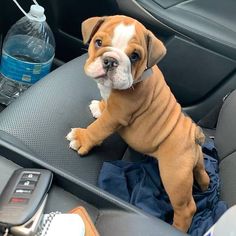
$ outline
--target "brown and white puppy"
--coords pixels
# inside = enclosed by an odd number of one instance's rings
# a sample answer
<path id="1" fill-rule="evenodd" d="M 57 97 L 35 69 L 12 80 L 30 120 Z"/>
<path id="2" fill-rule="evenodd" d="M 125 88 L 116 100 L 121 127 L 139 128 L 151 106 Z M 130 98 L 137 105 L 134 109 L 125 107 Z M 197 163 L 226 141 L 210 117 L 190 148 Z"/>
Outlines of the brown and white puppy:
<path id="1" fill-rule="evenodd" d="M 196 207 L 192 194 L 193 179 L 196 179 L 202 190 L 207 190 L 209 183 L 209 178 L 204 167 L 203 156 L 200 145 L 204 142 L 204 136 L 200 128 L 188 117 L 183 114 L 180 106 L 171 92 L 156 64 L 166 53 L 165 45 L 139 22 L 129 17 L 119 15 L 107 17 L 94 17 L 83 22 L 82 31 L 84 43 L 90 42 L 88 53 L 89 55 L 84 68 L 87 75 L 94 78 L 100 90 L 103 100 L 91 102 L 90 109 L 96 120 L 85 129 L 79 128 L 73 128 L 66 138 L 70 141 L 70 147 L 75 150 L 81 155 L 87 154 L 94 146 L 99 145 L 112 133 L 118 132 L 125 141 L 134 149 L 158 159 L 161 178 L 174 210 L 173 226 L 185 232 L 190 226 Z"/>

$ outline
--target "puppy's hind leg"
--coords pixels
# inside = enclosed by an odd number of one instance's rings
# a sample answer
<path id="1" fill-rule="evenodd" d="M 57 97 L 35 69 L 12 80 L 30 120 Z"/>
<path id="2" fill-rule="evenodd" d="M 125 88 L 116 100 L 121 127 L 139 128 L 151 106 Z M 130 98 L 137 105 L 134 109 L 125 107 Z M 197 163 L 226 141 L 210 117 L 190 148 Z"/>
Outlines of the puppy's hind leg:
<path id="1" fill-rule="evenodd" d="M 193 198 L 192 194 L 193 176 L 193 169 L 194 163 L 189 161 L 190 160 L 189 156 L 185 156 L 185 158 L 181 158 L 181 163 L 179 160 L 175 160 L 167 158 L 159 158 L 159 168 L 162 181 L 165 189 L 168 195 L 174 211 L 173 226 L 182 231 L 187 232 L 191 224 L 193 216 L 196 211 L 196 205 Z"/>
<path id="2" fill-rule="evenodd" d="M 195 180 L 196 180 L 200 187 L 202 191 L 206 191 L 208 188 L 210 181 L 210 179 L 205 169 L 203 155 L 201 149 L 201 148 L 198 144 L 199 152 L 199 158 L 193 171 Z"/>

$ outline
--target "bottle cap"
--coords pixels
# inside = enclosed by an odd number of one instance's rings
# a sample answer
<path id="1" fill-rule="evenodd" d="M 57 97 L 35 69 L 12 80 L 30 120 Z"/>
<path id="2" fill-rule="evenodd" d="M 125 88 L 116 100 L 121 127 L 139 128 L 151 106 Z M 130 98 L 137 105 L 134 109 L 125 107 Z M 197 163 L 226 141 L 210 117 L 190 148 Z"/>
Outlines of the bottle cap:
<path id="1" fill-rule="evenodd" d="M 31 5 L 31 7 L 29 13 L 34 19 L 34 20 L 42 22 L 46 20 L 46 18 L 44 14 L 44 10 L 45 12 L 44 8 L 39 5 Z"/>

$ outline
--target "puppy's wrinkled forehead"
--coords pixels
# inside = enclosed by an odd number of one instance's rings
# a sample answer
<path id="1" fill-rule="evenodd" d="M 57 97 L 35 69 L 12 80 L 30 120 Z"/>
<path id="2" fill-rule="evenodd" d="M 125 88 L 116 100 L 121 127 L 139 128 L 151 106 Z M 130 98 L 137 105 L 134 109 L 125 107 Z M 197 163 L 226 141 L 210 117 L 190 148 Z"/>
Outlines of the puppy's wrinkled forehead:
<path id="1" fill-rule="evenodd" d="M 129 45 L 130 44 L 135 43 L 140 44 L 142 40 L 143 38 L 144 40 L 145 28 L 139 22 L 133 19 L 126 17 L 119 16 L 115 18 L 109 18 L 103 23 L 99 29 L 96 34 L 96 36 L 101 37 L 102 41 L 104 41 L 106 45 L 104 46 L 109 46 L 114 47 L 121 50 L 125 52 Z"/>
<path id="2" fill-rule="evenodd" d="M 135 33 L 135 27 L 134 23 L 132 24 L 128 24 L 120 23 L 114 28 L 113 33 L 111 44 L 113 47 L 118 48 L 123 51 L 125 51 L 131 38 L 133 38 Z"/>

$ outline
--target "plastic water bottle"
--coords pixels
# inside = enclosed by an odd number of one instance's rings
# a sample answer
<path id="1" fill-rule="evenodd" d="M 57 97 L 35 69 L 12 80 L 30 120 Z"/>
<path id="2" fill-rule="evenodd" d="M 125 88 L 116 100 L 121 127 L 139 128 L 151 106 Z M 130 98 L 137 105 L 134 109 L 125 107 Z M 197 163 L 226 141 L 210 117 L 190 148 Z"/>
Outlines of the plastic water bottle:
<path id="1" fill-rule="evenodd" d="M 235 222 L 236 216 L 236 205 L 228 209 L 219 219 L 204 235 L 205 236 L 236 236 L 236 226 Z"/>
<path id="2" fill-rule="evenodd" d="M 33 84 L 49 73 L 55 53 L 55 42 L 53 34 L 51 30 L 46 22 L 46 18 L 44 14 L 44 8 L 38 5 L 36 0 L 33 0 L 36 4 L 31 6 L 29 13 L 26 13 L 20 6 L 16 0 L 13 0 L 25 15 L 25 16 L 15 23 L 8 32 L 3 42 L 1 62 L 0 73 L 0 103 L 7 105 L 16 99 L 24 91 Z"/>

